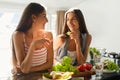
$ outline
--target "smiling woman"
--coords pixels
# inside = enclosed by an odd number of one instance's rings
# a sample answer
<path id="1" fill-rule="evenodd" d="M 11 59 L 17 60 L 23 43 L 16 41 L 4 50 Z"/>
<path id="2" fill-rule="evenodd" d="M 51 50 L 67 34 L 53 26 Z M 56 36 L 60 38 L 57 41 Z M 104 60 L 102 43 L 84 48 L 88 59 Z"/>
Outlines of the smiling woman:
<path id="1" fill-rule="evenodd" d="M 119 6 L 120 1 L 118 0 L 91 0 L 79 0 L 80 1 L 82 2 L 77 2 L 78 0 L 75 0 L 70 4 L 71 0 L 70 2 L 69 0 L 69 7 L 76 7 L 76 6 L 82 10 L 85 15 L 85 19 L 88 26 L 88 28 L 90 32 L 93 37 L 93 41 L 91 45 L 91 46 L 98 47 L 102 47 L 107 49 L 107 51 L 111 51 L 120 52 L 119 44 L 120 38 L 118 37 L 120 33 L 120 26 L 119 22 L 120 17 L 119 12 L 120 14 L 120 8 L 119 10 L 120 4 Z M 24 6 L 25 6 L 26 2 L 28 3 L 28 1 L 26 0 L 22 1 L 24 0 L 17 1 L 13 0 L 0 0 L 0 13 L 3 13 L 1 14 L 0 15 L 0 45 L 1 43 L 0 49 L 0 53 L 2 54 L 0 57 L 0 66 L 3 66 L 1 67 L 0 68 L 0 77 L 4 77 L 4 75 L 8 74 L 10 71 L 10 67 L 5 66 L 8 65 L 10 65 L 9 61 L 11 56 L 10 53 L 10 38 L 11 34 L 16 26 L 17 22 L 13 23 L 12 20 L 12 14 L 14 14 L 14 16 L 17 12 L 20 16 L 22 11 Z M 51 13 L 52 11 L 55 12 L 56 8 L 58 9 L 66 9 L 66 7 L 65 6 L 67 5 L 68 1 L 64 0 L 57 1 L 53 0 L 49 2 L 44 0 L 40 0 L 39 2 L 41 3 L 41 2 L 46 5 L 52 5 L 52 8 L 49 6 L 47 10 L 49 14 L 48 16 L 49 22 L 46 26 L 47 31 L 48 30 L 51 30 L 53 33 L 54 36 L 56 32 L 55 23 L 55 15 L 54 15 Z M 55 6 L 54 8 L 53 2 L 57 2 Z M 64 8 L 63 7 L 64 3 L 65 4 Z M 53 23 L 51 23 L 51 21 L 52 19 Z M 78 3 L 78 5 L 76 4 L 73 3 Z M 17 21 L 15 17 L 14 20 L 16 20 Z M 18 19 L 20 18 L 19 16 Z M 59 1 L 59 5 L 58 3 Z M 80 4 L 81 3 L 83 4 Z M 56 6 L 57 5 L 59 6 Z M 60 6 L 61 5 L 63 6 Z"/>
<path id="2" fill-rule="evenodd" d="M 11 36 L 17 25 L 21 15 L 22 10 L 21 12 L 17 11 L 18 12 L 14 11 L 9 11 L 11 12 L 7 11 L 1 11 L 0 14 L 0 40 L 1 38 L 0 42 L 1 46 L 0 47 L 0 54 L 1 52 L 0 61 L 0 80 L 7 80 L 11 75 L 11 67 L 12 69 L 11 62 L 11 44 L 10 46 L 11 42 Z M 49 22 L 46 26 L 46 29 L 53 32 L 55 36 L 55 27 L 53 26 L 55 26 L 54 22 L 55 24 L 55 20 L 56 16 L 54 15 L 49 15 L 51 14 L 47 15 L 49 20 Z"/>

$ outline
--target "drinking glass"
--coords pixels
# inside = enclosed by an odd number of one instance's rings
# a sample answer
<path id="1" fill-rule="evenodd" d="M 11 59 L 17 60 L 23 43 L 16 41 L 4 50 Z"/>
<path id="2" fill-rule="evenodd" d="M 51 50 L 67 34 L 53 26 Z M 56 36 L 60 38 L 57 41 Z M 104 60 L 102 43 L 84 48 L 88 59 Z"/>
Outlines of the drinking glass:
<path id="1" fill-rule="evenodd" d="M 98 80 L 102 78 L 103 70 L 103 63 L 100 61 L 96 62 L 95 63 L 95 67 L 96 73 L 96 77 Z"/>

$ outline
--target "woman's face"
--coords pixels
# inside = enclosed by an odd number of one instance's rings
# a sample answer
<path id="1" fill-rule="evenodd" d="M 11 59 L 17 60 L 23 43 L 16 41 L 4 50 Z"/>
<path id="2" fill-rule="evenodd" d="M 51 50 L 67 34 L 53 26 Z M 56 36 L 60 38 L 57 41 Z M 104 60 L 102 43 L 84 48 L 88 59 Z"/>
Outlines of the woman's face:
<path id="1" fill-rule="evenodd" d="M 75 31 L 79 29 L 79 24 L 77 19 L 74 13 L 75 12 L 71 12 L 67 13 L 67 19 L 66 17 L 67 23 L 67 25 L 70 30 L 71 31 Z"/>
<path id="2" fill-rule="evenodd" d="M 42 13 L 37 16 L 35 16 L 34 20 L 33 20 L 37 27 L 42 28 L 40 29 L 44 29 L 45 25 L 48 21 L 47 17 L 46 16 L 46 11 L 43 11 Z"/>

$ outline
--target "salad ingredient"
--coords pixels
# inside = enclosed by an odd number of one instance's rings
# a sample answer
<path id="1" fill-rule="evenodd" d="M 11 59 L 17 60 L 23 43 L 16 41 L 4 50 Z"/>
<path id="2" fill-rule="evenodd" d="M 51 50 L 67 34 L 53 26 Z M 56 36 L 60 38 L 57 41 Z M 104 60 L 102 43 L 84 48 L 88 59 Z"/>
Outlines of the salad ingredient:
<path id="1" fill-rule="evenodd" d="M 85 70 L 90 71 L 92 68 L 92 64 L 91 64 L 87 62 L 85 63 L 80 65 L 78 68 L 79 71 L 82 72 L 87 71 Z"/>
<path id="2" fill-rule="evenodd" d="M 78 71 L 78 69 L 71 65 L 72 60 L 71 59 L 70 57 L 66 56 L 64 56 L 61 63 L 56 63 L 52 68 L 53 71 L 57 71 L 66 72 L 70 72 L 77 73 Z"/>
<path id="3" fill-rule="evenodd" d="M 100 51 L 94 47 L 90 47 L 89 50 L 90 54 L 93 54 L 100 55 Z"/>
<path id="4" fill-rule="evenodd" d="M 67 80 L 70 79 L 73 74 L 73 72 L 61 72 L 57 71 L 53 71 L 49 74 L 52 75 L 53 78 L 51 78 L 56 80 L 57 79 L 63 79 Z"/>
<path id="5" fill-rule="evenodd" d="M 66 34 L 69 36 L 71 32 L 69 30 Z"/>
<path id="6" fill-rule="evenodd" d="M 92 68 L 92 64 L 91 64 L 87 62 L 87 63 L 84 64 L 86 70 L 90 71 Z"/>
<path id="7" fill-rule="evenodd" d="M 50 73 L 44 73 L 43 76 L 43 80 L 45 78 L 47 78 L 51 80 L 59 80 L 57 79 L 64 80 L 62 79 L 66 80 L 70 79 L 73 74 L 73 72 L 61 72 L 57 71 L 53 71 L 49 74 Z M 46 80 L 47 79 L 45 79 L 45 80 Z"/>
<path id="8" fill-rule="evenodd" d="M 119 70 L 119 66 L 115 63 L 112 61 L 108 59 L 106 59 L 106 61 L 105 59 L 103 63 L 104 65 L 104 69 L 107 70 L 113 70 L 118 71 Z"/>
<path id="9" fill-rule="evenodd" d="M 52 76 L 48 73 L 44 73 L 43 76 L 47 78 L 52 79 Z"/>
<path id="10" fill-rule="evenodd" d="M 84 72 L 85 71 L 85 67 L 84 64 L 81 64 L 78 68 L 80 72 Z"/>

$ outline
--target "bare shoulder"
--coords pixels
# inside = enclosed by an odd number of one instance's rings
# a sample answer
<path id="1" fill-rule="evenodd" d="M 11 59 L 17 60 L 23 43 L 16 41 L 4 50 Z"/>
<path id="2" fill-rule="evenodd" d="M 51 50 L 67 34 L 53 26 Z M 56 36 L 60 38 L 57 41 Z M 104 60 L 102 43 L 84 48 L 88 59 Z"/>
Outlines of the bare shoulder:
<path id="1" fill-rule="evenodd" d="M 58 42 L 62 42 L 60 43 L 64 42 L 65 39 L 63 38 L 65 38 L 64 35 L 58 35 L 54 40 Z"/>
<path id="2" fill-rule="evenodd" d="M 54 42 L 54 47 L 58 47 L 57 48 L 63 44 L 64 40 L 65 40 L 63 35 L 59 35 L 54 39 L 53 44 Z"/>
<path id="3" fill-rule="evenodd" d="M 92 40 L 92 36 L 89 34 L 88 33 L 86 38 L 87 40 L 89 46 Z"/>
<path id="4" fill-rule="evenodd" d="M 87 34 L 87 38 L 92 39 L 92 38 L 91 34 Z"/>
<path id="5" fill-rule="evenodd" d="M 52 32 L 46 31 L 45 30 L 45 34 L 51 35 L 52 37 Z"/>
<path id="6" fill-rule="evenodd" d="M 14 33 L 13 31 L 12 38 L 15 40 L 19 40 L 19 41 L 23 39 L 24 32 L 23 34 L 23 32 L 15 31 Z"/>
<path id="7" fill-rule="evenodd" d="M 48 31 L 44 31 L 45 34 L 47 38 L 51 39 L 52 41 L 53 38 L 53 36 L 52 32 Z"/>

